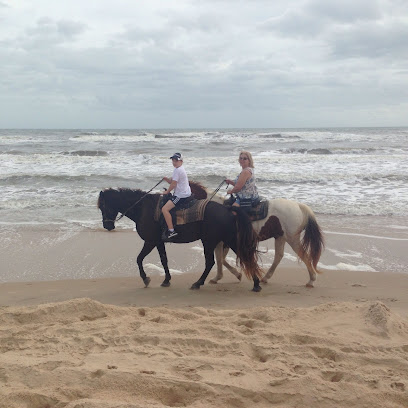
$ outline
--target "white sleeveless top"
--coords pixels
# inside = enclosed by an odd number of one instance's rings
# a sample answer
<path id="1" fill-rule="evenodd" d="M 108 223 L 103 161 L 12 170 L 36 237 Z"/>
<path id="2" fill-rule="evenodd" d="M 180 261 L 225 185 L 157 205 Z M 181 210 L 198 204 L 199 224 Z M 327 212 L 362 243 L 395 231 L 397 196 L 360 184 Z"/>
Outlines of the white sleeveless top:
<path id="1" fill-rule="evenodd" d="M 255 199 L 259 197 L 258 192 L 256 185 L 256 182 L 254 168 L 246 167 L 248 168 L 241 170 L 243 171 L 248 169 L 250 172 L 252 176 L 246 180 L 245 184 L 244 185 L 241 190 L 237 193 L 237 195 L 240 199 L 244 198 L 248 198 Z M 240 176 L 238 175 L 235 180 L 235 184 Z"/>

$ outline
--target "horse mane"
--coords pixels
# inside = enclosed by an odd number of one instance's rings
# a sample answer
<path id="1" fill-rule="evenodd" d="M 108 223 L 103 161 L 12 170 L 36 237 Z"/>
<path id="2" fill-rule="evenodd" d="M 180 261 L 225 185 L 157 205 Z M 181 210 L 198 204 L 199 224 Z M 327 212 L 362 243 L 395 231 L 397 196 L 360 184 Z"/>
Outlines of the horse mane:
<path id="1" fill-rule="evenodd" d="M 195 198 L 199 200 L 208 198 L 207 197 L 207 192 L 205 188 L 201 183 L 193 181 L 189 181 L 189 186 L 190 184 L 191 191 Z"/>
<path id="2" fill-rule="evenodd" d="M 152 201 L 153 197 L 155 197 L 159 195 L 160 194 L 147 194 L 148 193 L 139 189 L 123 188 L 119 187 L 121 188 L 106 188 L 100 193 L 107 193 L 111 195 L 112 196 L 116 196 L 120 195 L 125 196 L 127 200 L 134 202 L 141 198 L 142 196 L 146 194 L 148 195 L 143 199 L 151 199 Z M 100 194 L 98 199 L 97 206 L 99 208 L 100 208 L 100 204 L 101 196 Z"/>

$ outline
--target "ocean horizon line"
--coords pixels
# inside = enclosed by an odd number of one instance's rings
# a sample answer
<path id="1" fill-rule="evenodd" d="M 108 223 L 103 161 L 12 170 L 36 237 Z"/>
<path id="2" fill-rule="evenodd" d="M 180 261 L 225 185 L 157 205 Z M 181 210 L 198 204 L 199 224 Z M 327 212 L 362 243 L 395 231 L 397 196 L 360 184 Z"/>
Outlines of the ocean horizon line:
<path id="1" fill-rule="evenodd" d="M 408 128 L 408 123 L 407 125 L 379 126 L 314 126 L 296 127 L 74 127 L 70 128 L 66 127 L 27 127 L 5 128 L 0 127 L 0 131 L 32 130 L 38 131 L 47 130 L 49 131 L 54 130 L 59 130 L 63 131 L 67 130 L 71 131 L 76 130 L 138 130 L 142 131 L 147 130 L 181 130 L 185 131 L 190 130 L 259 130 L 263 129 L 286 130 L 312 130 L 320 129 L 318 130 L 329 129 L 401 129 Z"/>

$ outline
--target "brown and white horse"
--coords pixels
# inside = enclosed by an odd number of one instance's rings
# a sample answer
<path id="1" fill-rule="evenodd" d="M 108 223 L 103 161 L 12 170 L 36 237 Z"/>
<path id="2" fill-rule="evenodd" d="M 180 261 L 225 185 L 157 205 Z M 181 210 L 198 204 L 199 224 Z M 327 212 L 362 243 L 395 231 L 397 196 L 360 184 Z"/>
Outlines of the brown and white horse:
<path id="1" fill-rule="evenodd" d="M 271 238 L 275 238 L 275 254 L 273 262 L 270 268 L 261 280 L 265 284 L 272 276 L 284 255 L 284 247 L 286 242 L 291 246 L 295 253 L 305 264 L 308 270 L 310 279 L 306 285 L 308 287 L 313 287 L 316 280 L 316 274 L 321 272 L 317 269 L 317 265 L 324 247 L 324 239 L 323 234 L 310 207 L 295 201 L 281 198 L 269 200 L 268 214 L 266 218 L 252 223 L 254 229 L 258 234 L 260 242 Z M 219 243 L 216 248 L 215 253 L 217 265 L 217 276 L 209 281 L 216 284 L 223 276 L 223 265 L 240 280 L 242 276 L 240 272 L 226 261 L 226 256 L 228 252 L 229 248 L 224 248 L 223 243 Z M 212 200 L 221 202 L 225 199 L 217 194 Z"/>

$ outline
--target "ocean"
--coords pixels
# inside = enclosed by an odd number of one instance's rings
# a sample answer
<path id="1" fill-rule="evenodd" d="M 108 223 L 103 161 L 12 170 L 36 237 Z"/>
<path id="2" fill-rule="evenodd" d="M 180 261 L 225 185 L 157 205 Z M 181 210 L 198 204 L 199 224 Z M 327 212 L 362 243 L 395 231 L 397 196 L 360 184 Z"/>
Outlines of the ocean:
<path id="1" fill-rule="evenodd" d="M 353 246 L 348 248 L 346 239 L 342 248 L 329 247 L 325 249 L 336 255 L 336 263 L 322 265 L 330 269 L 364 269 L 373 271 L 386 270 L 407 272 L 407 257 L 388 253 L 393 245 L 408 247 L 408 128 L 318 128 L 314 129 L 218 129 L 80 130 L 0 130 L 0 243 L 9 242 L 11 233 L 19 228 L 35 228 L 61 231 L 69 235 L 82 230 L 93 231 L 101 228 L 101 217 L 96 205 L 99 191 L 108 187 L 125 187 L 149 190 L 165 176 L 171 176 L 172 168 L 170 157 L 175 151 L 184 154 L 184 164 L 190 179 L 214 189 L 226 178 L 234 178 L 240 171 L 238 157 L 240 150 L 248 150 L 253 154 L 258 188 L 261 195 L 270 199 L 281 197 L 305 203 L 313 209 L 327 236 L 354 237 Z M 130 221 L 122 219 L 117 227 L 127 229 L 134 227 Z M 163 183 L 154 190 L 160 192 L 167 185 Z M 361 249 L 362 238 L 370 243 Z M 381 254 L 386 242 L 388 252 Z"/>

